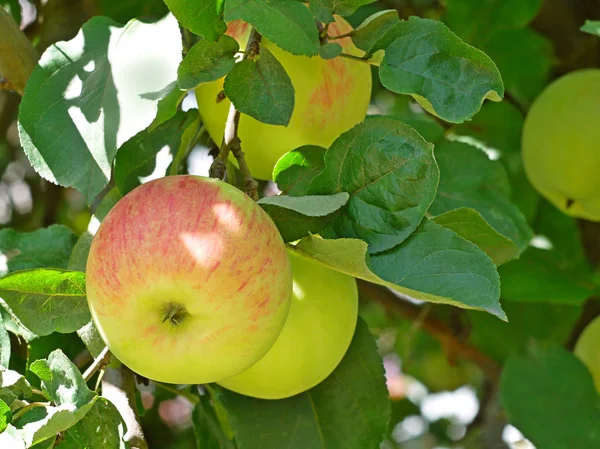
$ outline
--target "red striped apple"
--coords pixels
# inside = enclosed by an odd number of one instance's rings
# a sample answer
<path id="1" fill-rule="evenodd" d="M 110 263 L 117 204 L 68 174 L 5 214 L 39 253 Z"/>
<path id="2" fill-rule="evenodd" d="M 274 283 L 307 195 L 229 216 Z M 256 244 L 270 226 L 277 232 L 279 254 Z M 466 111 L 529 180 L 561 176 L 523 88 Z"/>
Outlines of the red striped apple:
<path id="1" fill-rule="evenodd" d="M 295 105 L 289 126 L 268 125 L 242 114 L 239 127 L 239 135 L 246 160 L 254 177 L 271 180 L 273 168 L 278 159 L 287 152 L 304 145 L 314 144 L 327 148 L 341 134 L 365 119 L 371 95 L 371 69 L 369 64 L 341 57 L 325 60 L 318 56 L 310 57 L 294 55 L 279 48 L 271 42 L 263 38 L 261 45 L 269 50 L 284 67 L 291 80 L 295 90 Z M 199 111 L 208 132 L 215 142 L 221 144 L 230 103 L 228 99 L 219 101 L 218 97 L 223 88 L 224 78 L 216 81 L 202 84 L 195 89 Z M 250 25 L 241 21 L 233 21 L 228 24 L 227 34 L 235 38 L 243 49 L 249 37 Z M 333 36 L 345 34 L 353 29 L 342 17 L 336 16 L 336 21 L 329 26 L 328 33 Z M 361 57 L 364 53 L 354 46 L 350 37 L 332 41 L 341 45 L 344 53 Z"/>
<path id="2" fill-rule="evenodd" d="M 208 383 L 238 374 L 259 360 L 272 346 L 283 328 L 289 310 L 292 285 L 290 262 L 282 238 L 268 215 L 244 193 L 221 181 L 193 176 L 172 176 L 152 181 L 135 189 L 118 202 L 103 221 L 92 243 L 87 264 L 87 296 L 93 319 L 104 341 L 115 356 L 132 370 L 153 380 L 174 383 Z"/>
<path id="3" fill-rule="evenodd" d="M 356 326 L 358 311 L 358 292 L 355 278 L 327 267 L 314 260 L 290 251 L 293 277 L 293 292 L 292 303 L 288 319 L 277 341 L 265 356 L 247 370 L 231 378 L 218 382 L 221 386 L 244 395 L 267 399 L 280 399 L 292 396 L 314 387 L 330 375 L 342 360 L 351 342 Z"/>

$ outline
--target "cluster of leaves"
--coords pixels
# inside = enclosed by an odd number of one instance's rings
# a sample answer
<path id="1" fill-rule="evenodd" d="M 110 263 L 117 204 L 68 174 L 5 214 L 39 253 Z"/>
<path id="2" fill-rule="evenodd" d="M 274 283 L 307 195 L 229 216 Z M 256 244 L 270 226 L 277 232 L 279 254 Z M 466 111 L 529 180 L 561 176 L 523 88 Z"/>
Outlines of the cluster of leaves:
<path id="1" fill-rule="evenodd" d="M 119 23 L 139 13 L 160 15 L 167 10 L 161 2 L 149 2 L 144 11 L 117 10 L 113 2 L 100 2 L 104 15 L 91 18 L 73 39 L 51 45 L 40 58 L 21 103 L 18 122 L 21 145 L 35 171 L 49 182 L 78 190 L 95 212 L 91 222 L 97 225 L 116 202 L 155 170 L 157 154 L 166 146 L 173 158 L 167 173 L 180 174 L 202 122 L 197 110 L 180 109 L 186 93 L 200 84 L 225 77 L 224 92 L 239 111 L 265 123 L 286 126 L 294 109 L 294 86 L 275 56 L 262 47 L 259 58 L 236 63 L 240 44 L 225 34 L 227 21 L 242 19 L 275 45 L 293 54 L 328 59 L 342 56 L 342 47 L 326 32 L 334 14 L 361 18 L 350 38 L 365 54 L 354 63 L 374 65 L 382 91 L 395 94 L 392 108 L 368 119 L 340 136 L 329 148 L 310 146 L 294 149 L 278 161 L 272 176 L 283 194 L 258 201 L 294 249 L 353 277 L 384 286 L 412 299 L 460 307 L 470 324 L 469 343 L 505 366 L 501 384 L 502 401 L 510 419 L 541 447 L 594 447 L 599 444 L 592 424 L 598 419 L 596 392 L 585 368 L 570 353 L 554 346 L 535 346 L 524 356 L 522 352 L 531 339 L 560 345 L 566 341 L 585 300 L 597 288 L 581 247 L 575 222 L 542 201 L 527 182 L 520 160 L 520 138 L 524 112 L 549 79 L 552 60 L 552 43 L 527 26 L 541 8 L 541 0 L 448 1 L 443 22 L 414 16 L 407 20 L 371 0 L 311 0 L 307 3 L 284 0 L 164 0 L 171 13 L 156 21 Z M 0 440 L 10 447 L 124 447 L 125 423 L 111 403 L 90 390 L 65 349 L 28 358 L 26 368 L 11 354 L 9 332 L 33 345 L 48 335 L 77 333 L 95 357 L 102 347 L 91 323 L 85 295 L 85 265 L 94 227 L 78 236 L 65 226 L 54 225 L 31 232 L 0 231 L 0 252 L 7 265 L 0 268 L 0 295 L 3 311 L 0 330 Z M 282 401 L 256 400 L 213 387 L 188 395 L 194 404 L 194 424 L 198 446 L 251 449 L 264 447 L 365 449 L 389 439 L 392 426 L 415 409 L 390 406 L 380 356 L 366 325 L 361 321 L 345 360 L 326 381 L 305 393 Z M 393 328 L 399 336 L 415 332 L 396 321 L 378 320 L 365 313 L 370 328 Z M 419 333 L 410 345 L 422 340 L 434 356 L 443 355 L 440 344 Z M 582 405 L 565 416 L 573 383 Z M 533 235 L 543 235 L 552 245 L 550 250 L 529 245 Z M 397 344 L 387 352 L 407 354 L 419 351 Z M 20 10 L 9 0 L 8 9 L 19 19 Z M 419 359 L 406 367 L 418 376 Z M 179 28 L 195 39 L 189 48 Z M 566 408 L 546 405 L 550 396 Z M 482 148 L 499 154 L 495 161 Z M 499 103 L 507 90 L 511 100 Z"/>

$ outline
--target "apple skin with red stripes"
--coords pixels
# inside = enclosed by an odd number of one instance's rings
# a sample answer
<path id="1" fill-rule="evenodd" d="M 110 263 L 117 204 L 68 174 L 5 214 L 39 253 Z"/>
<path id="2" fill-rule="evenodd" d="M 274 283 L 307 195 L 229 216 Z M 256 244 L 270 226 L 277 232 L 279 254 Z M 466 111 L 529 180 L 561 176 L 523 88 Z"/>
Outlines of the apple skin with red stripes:
<path id="1" fill-rule="evenodd" d="M 309 57 L 286 52 L 263 37 L 261 46 L 268 49 L 283 66 L 291 80 L 295 91 L 294 109 L 290 122 L 287 126 L 264 124 L 245 114 L 241 116 L 238 133 L 247 163 L 253 176 L 258 179 L 271 180 L 273 168 L 280 157 L 292 150 L 305 145 L 315 145 L 328 148 L 338 136 L 364 120 L 370 102 L 372 83 L 371 69 L 368 63 L 341 57 L 326 60 L 318 56 Z M 216 81 L 202 84 L 195 89 L 198 108 L 208 132 L 216 144 L 221 144 L 230 104 L 228 99 L 221 100 L 219 95 L 223 90 L 224 77 Z M 249 37 L 250 28 L 248 24 L 239 20 L 228 23 L 227 34 L 235 38 L 243 50 Z M 341 16 L 335 16 L 336 21 L 329 25 L 328 32 L 330 36 L 344 35 L 353 29 Z M 354 46 L 350 37 L 331 41 L 341 45 L 344 53 L 361 57 L 365 53 Z"/>
<path id="2" fill-rule="evenodd" d="M 93 240 L 88 258 L 86 284 L 88 302 L 94 322 L 107 346 L 118 359 L 135 372 L 153 380 L 171 383 L 194 384 L 214 382 L 242 372 L 264 356 L 277 339 L 287 319 L 292 291 L 292 277 L 290 263 L 283 240 L 271 219 L 254 201 L 233 186 L 217 180 L 186 175 L 166 177 L 146 183 L 130 192 L 113 207 L 100 226 Z"/>

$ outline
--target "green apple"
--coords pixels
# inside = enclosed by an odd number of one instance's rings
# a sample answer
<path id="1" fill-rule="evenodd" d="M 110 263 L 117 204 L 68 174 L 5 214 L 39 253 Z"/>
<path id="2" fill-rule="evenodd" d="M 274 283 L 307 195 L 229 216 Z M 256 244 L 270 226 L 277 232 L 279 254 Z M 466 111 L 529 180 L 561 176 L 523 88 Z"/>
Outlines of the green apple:
<path id="1" fill-rule="evenodd" d="M 596 221 L 600 220 L 600 153 L 598 146 L 600 139 L 600 69 L 586 69 L 570 73 L 560 78 L 548 86 L 535 101 L 529 111 L 524 125 L 522 143 L 522 153 L 525 170 L 532 185 L 558 208 L 566 214 Z"/>
<path id="2" fill-rule="evenodd" d="M 320 56 L 310 57 L 294 55 L 279 48 L 266 39 L 262 39 L 261 45 L 271 51 L 290 77 L 295 90 L 295 107 L 288 127 L 264 124 L 246 115 L 242 115 L 238 132 L 248 165 L 254 177 L 266 180 L 271 180 L 274 165 L 282 155 L 298 147 L 311 144 L 327 148 L 342 133 L 364 120 L 371 96 L 371 68 L 367 63 L 340 57 L 324 61 Z M 217 144 L 221 144 L 230 103 L 227 99 L 219 101 L 218 97 L 223 88 L 223 78 L 214 82 L 201 84 L 195 91 L 199 110 L 208 133 Z M 240 43 L 241 48 L 245 48 L 250 29 L 247 23 L 240 21 L 229 22 L 227 33 Z M 336 17 L 336 22 L 329 25 L 329 34 L 333 36 L 345 34 L 353 29 L 342 17 Z M 344 53 L 362 57 L 362 52 L 354 46 L 349 37 L 333 41 L 342 46 Z"/>
<path id="3" fill-rule="evenodd" d="M 288 319 L 277 341 L 265 356 L 249 369 L 231 378 L 218 382 L 221 386 L 238 393 L 264 399 L 280 399 L 296 395 L 317 385 L 332 373 L 344 356 L 351 342 L 356 326 L 358 311 L 358 296 L 355 278 L 331 269 L 311 259 L 290 250 L 293 278 L 293 292 L 292 303 Z"/>
<path id="4" fill-rule="evenodd" d="M 272 346 L 281 332 L 289 311 L 292 286 L 291 266 L 283 240 L 269 216 L 245 194 L 223 181 L 193 176 L 171 176 L 146 183 L 135 189 L 118 202 L 105 218 L 93 239 L 87 263 L 86 289 L 92 317 L 105 343 L 119 360 L 140 375 L 162 382 L 193 384 L 213 382 L 242 372 L 261 358 Z"/>
<path id="5" fill-rule="evenodd" d="M 596 389 L 600 394 L 600 317 L 597 317 L 584 329 L 576 344 L 574 351 L 575 355 L 587 366 L 593 377 Z"/>

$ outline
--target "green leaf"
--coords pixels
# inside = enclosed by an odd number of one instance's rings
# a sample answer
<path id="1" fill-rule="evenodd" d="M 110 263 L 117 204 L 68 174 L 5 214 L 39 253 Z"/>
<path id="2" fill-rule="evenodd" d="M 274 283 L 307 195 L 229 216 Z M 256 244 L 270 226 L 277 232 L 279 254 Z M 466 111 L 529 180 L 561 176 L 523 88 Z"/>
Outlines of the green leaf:
<path id="1" fill-rule="evenodd" d="M 206 40 L 213 41 L 217 40 L 226 30 L 226 26 L 223 17 L 224 0 L 165 0 L 165 4 L 181 24 L 196 34 L 203 36 Z"/>
<path id="2" fill-rule="evenodd" d="M 578 225 L 576 218 L 567 215 L 563 213 L 547 200 L 543 199 L 540 202 L 534 224 L 536 232 L 549 240 L 551 246 L 550 251 L 556 252 L 563 263 L 563 267 L 568 266 L 583 273 L 589 273 L 590 267 L 583 247 Z"/>
<path id="3" fill-rule="evenodd" d="M 394 105 L 390 111 L 389 116 L 396 118 L 413 128 L 427 141 L 436 144 L 440 142 L 444 139 L 446 131 L 437 119 L 424 111 L 415 101 L 412 97 L 396 95 L 394 101 Z"/>
<path id="4" fill-rule="evenodd" d="M 426 220 L 410 238 L 390 251 L 375 255 L 367 256 L 367 244 L 363 241 L 355 239 L 345 239 L 331 240 L 310 236 L 302 239 L 295 247 L 302 252 L 337 270 L 358 278 L 388 287 L 412 298 L 437 303 L 444 303 L 463 308 L 487 311 L 502 319 L 506 318 L 498 300 L 500 291 L 499 278 L 494 265 L 487 255 L 474 245 L 458 236 L 452 231 Z"/>
<path id="5" fill-rule="evenodd" d="M 172 155 L 177 154 L 182 144 L 186 149 L 190 139 L 188 128 L 193 126 L 193 133 L 197 128 L 200 116 L 195 108 L 186 112 L 178 111 L 173 117 L 157 127 L 152 131 L 144 130 L 123 144 L 119 149 L 115 159 L 114 178 L 120 193 L 124 195 L 140 185 L 143 178 L 149 176 L 154 172 L 158 153 L 166 147 Z"/>
<path id="6" fill-rule="evenodd" d="M 501 102 L 497 103 L 485 103 L 479 112 L 470 121 L 455 125 L 451 129 L 452 139 L 456 136 L 465 137 L 463 136 L 472 137 L 487 147 L 500 151 L 500 160 L 508 155 L 520 152 L 521 144 L 521 137 L 524 120 L 523 115 L 517 107 L 508 102 Z"/>
<path id="7" fill-rule="evenodd" d="M 580 27 L 580 30 L 587 33 L 598 36 L 600 37 L 600 21 L 588 20 L 586 20 L 583 26 Z"/>
<path id="8" fill-rule="evenodd" d="M 79 329 L 78 329 L 77 333 L 87 348 L 94 357 L 98 356 L 104 348 L 106 346 L 92 320 L 85 325 Z"/>
<path id="9" fill-rule="evenodd" d="M 5 326 L 4 321 L 0 314 L 0 367 L 8 368 L 10 360 L 11 352 L 11 347 L 10 338 Z"/>
<path id="10" fill-rule="evenodd" d="M 378 41 L 373 50 L 385 49 L 385 55 L 381 64 L 379 73 L 382 84 L 393 92 L 412 95 L 427 109 L 448 122 L 460 123 L 471 118 L 480 108 L 485 98 L 498 102 L 505 95 L 501 77 L 494 63 L 482 52 L 463 42 L 442 23 L 432 20 L 412 17 L 407 21 L 402 21 L 395 25 Z"/>
<path id="11" fill-rule="evenodd" d="M 520 210 L 510 202 L 510 185 L 508 175 L 500 162 L 490 160 L 484 152 L 472 146 L 459 142 L 445 142 L 436 147 L 435 155 L 440 169 L 440 181 L 436 198 L 428 211 L 435 216 L 463 206 L 477 210 L 485 220 L 496 232 L 512 241 L 520 252 L 526 248 L 533 234 Z"/>
<path id="12" fill-rule="evenodd" d="M 292 449 L 361 449 L 377 447 L 383 438 L 390 415 L 382 361 L 372 336 L 363 321 L 359 319 L 356 333 L 345 357 L 332 374 L 320 384 L 306 392 L 284 400 L 273 401 L 256 399 L 224 391 L 223 396 L 229 419 L 241 449 L 285 448 Z"/>
<path id="13" fill-rule="evenodd" d="M 489 0 L 484 2 L 476 0 L 448 0 L 445 20 L 449 28 L 461 38 L 469 43 L 478 43 L 485 39 L 494 30 L 500 28 L 523 28 L 536 16 L 542 4 L 542 0 Z"/>
<path id="14" fill-rule="evenodd" d="M 325 22 L 330 23 L 334 21 L 333 16 L 334 13 L 343 16 L 349 16 L 362 6 L 375 2 L 377 0 L 309 0 L 309 7 L 316 19 Z"/>
<path id="15" fill-rule="evenodd" d="M 550 342 L 562 345 L 568 341 L 573 327 L 581 315 L 581 307 L 577 305 L 567 305 L 543 303 L 538 302 L 528 303 L 509 301 L 503 301 L 503 308 L 509 318 L 509 322 L 503 322 L 487 314 L 476 311 L 469 311 L 470 327 L 469 341 L 491 357 L 502 363 L 511 355 L 520 353 L 532 340 L 545 343 Z"/>
<path id="16" fill-rule="evenodd" d="M 16 319 L 32 332 L 40 336 L 48 335 L 54 332 L 67 333 L 74 332 L 90 320 L 85 291 L 85 274 L 80 272 L 66 271 L 55 269 L 35 269 L 16 272 L 0 279 L 0 302 L 12 315 Z"/>
<path id="17" fill-rule="evenodd" d="M 66 187 L 74 187 L 84 194 L 89 205 L 111 178 L 112 161 L 118 147 L 151 123 L 156 116 L 158 99 L 149 99 L 151 92 L 157 92 L 176 79 L 176 71 L 181 59 L 181 37 L 177 21 L 170 15 L 155 23 L 134 21 L 123 27 L 104 17 L 94 17 L 83 26 L 79 34 L 70 41 L 56 43 L 45 51 L 30 78 L 19 111 L 19 132 L 22 145 L 33 167 L 43 178 Z"/>
<path id="18" fill-rule="evenodd" d="M 70 405 L 79 406 L 89 403 L 96 394 L 89 390 L 83 377 L 79 370 L 59 348 L 50 354 L 47 359 L 41 359 L 37 360 L 30 365 L 29 369 L 40 378 L 43 391 L 45 392 L 51 401 L 57 405 Z"/>
<path id="19" fill-rule="evenodd" d="M 28 447 L 16 428 L 9 424 L 4 432 L 0 433 L 0 447 L 4 448 L 15 449 L 25 449 Z"/>
<path id="20" fill-rule="evenodd" d="M 600 397 L 595 389 L 591 375 L 582 362 L 569 352 L 559 347 L 551 347 L 545 348 L 533 347 L 527 356 L 516 356 L 509 359 L 505 365 L 501 379 L 501 397 L 509 422 L 517 427 L 537 447 L 547 449 L 582 448 L 600 447 L 600 435 L 598 423 L 600 423 Z"/>
<path id="21" fill-rule="evenodd" d="M 58 437 L 56 435 L 53 437 L 51 437 L 31 446 L 31 449 L 52 449 L 55 447 L 55 443 Z"/>
<path id="22" fill-rule="evenodd" d="M 314 178 L 325 169 L 324 155 L 327 149 L 316 146 L 309 145 L 303 146 L 289 152 L 282 156 L 274 167 L 273 178 L 277 184 L 279 189 L 286 194 L 296 196 L 302 196 L 306 195 Z"/>
<path id="23" fill-rule="evenodd" d="M 123 437 L 126 432 L 126 426 L 119 412 L 113 404 L 107 399 L 100 397 L 82 419 L 64 433 L 64 438 L 58 447 L 62 449 L 100 448 L 105 449 L 125 449 L 129 446 L 123 441 Z"/>
<path id="24" fill-rule="evenodd" d="M 0 229 L 0 259 L 5 258 L 5 268 L 0 262 L 0 277 L 17 270 L 49 267 L 56 268 L 66 268 L 71 251 L 77 240 L 77 236 L 66 226 L 54 224 L 47 228 L 41 228 L 31 232 L 18 232 L 10 228 Z"/>
<path id="25" fill-rule="evenodd" d="M 31 446 L 54 436 L 59 432 L 63 432 L 81 420 L 94 405 L 98 397 L 95 393 L 88 389 L 85 381 L 77 368 L 59 348 L 50 354 L 47 360 L 43 359 L 37 360 L 30 365 L 30 370 L 40 378 L 43 390 L 56 406 L 37 407 L 28 412 L 18 421 L 19 431 L 25 441 Z"/>
<path id="26" fill-rule="evenodd" d="M 372 48 L 374 47 L 378 40 L 382 38 L 387 31 L 399 22 L 398 10 L 383 10 L 385 11 L 380 11 L 368 17 L 353 31 L 351 35 L 354 45 L 369 54 Z"/>
<path id="27" fill-rule="evenodd" d="M 207 394 L 199 396 L 199 400 L 194 409 L 192 417 L 194 431 L 197 447 L 203 449 L 235 449 L 236 445 L 234 441 L 230 440 L 226 435 L 221 426 L 214 408 Z"/>
<path id="28" fill-rule="evenodd" d="M 122 194 L 120 192 L 117 188 L 113 188 L 106 194 L 96 209 L 94 216 L 97 220 L 101 222 L 118 201 L 122 198 Z"/>
<path id="29" fill-rule="evenodd" d="M 4 8 L 6 12 L 8 12 L 14 19 L 17 24 L 21 25 L 21 7 L 18 0 L 0 0 L 0 7 Z"/>
<path id="30" fill-rule="evenodd" d="M 5 402 L 0 399 L 0 433 L 4 432 L 10 423 L 12 419 L 12 413 L 10 408 Z"/>
<path id="31" fill-rule="evenodd" d="M 508 263 L 499 268 L 502 285 L 502 297 L 507 300 L 526 302 L 543 302 L 569 304 L 580 304 L 593 294 L 594 288 L 589 271 L 584 269 L 579 265 L 572 266 L 559 252 L 531 247 L 523 253 L 519 259 Z M 527 273 L 526 277 L 522 273 Z"/>
<path id="32" fill-rule="evenodd" d="M 179 89 L 176 81 L 175 81 L 168 86 L 167 87 L 167 92 L 164 92 L 164 95 L 160 96 L 157 107 L 157 112 L 156 116 L 151 124 L 147 129 L 151 132 L 155 130 L 160 125 L 173 117 L 176 113 L 180 105 L 187 94 L 187 91 Z"/>
<path id="33" fill-rule="evenodd" d="M 10 370 L 0 367 L 0 399 L 10 407 L 13 411 L 25 404 L 24 399 L 28 399 L 32 394 L 31 386 L 24 376 L 18 372 Z"/>
<path id="34" fill-rule="evenodd" d="M 291 80 L 283 67 L 268 49 L 261 47 L 259 60 L 245 60 L 237 63 L 225 79 L 224 86 L 225 93 L 235 106 L 237 110 L 254 118 L 264 123 L 288 126 L 294 107 L 294 90 Z"/>
<path id="35" fill-rule="evenodd" d="M 123 0 L 119 1 L 109 0 L 98 0 L 94 6 L 99 9 L 94 11 L 95 15 L 101 15 L 109 17 L 120 23 L 126 23 L 132 19 L 142 17 L 146 20 L 152 19 L 156 20 L 168 13 L 168 9 L 162 0 Z"/>
<path id="36" fill-rule="evenodd" d="M 525 174 L 521 154 L 521 137 L 524 119 L 522 113 L 514 106 L 507 102 L 487 103 L 483 105 L 479 113 L 475 115 L 471 121 L 455 126 L 451 129 L 450 138 L 472 142 L 471 139 L 475 139 L 479 143 L 491 149 L 499 151 L 499 160 L 505 167 L 509 175 L 511 187 L 511 201 L 519 208 L 529 221 L 533 218 L 540 196 L 530 184 Z"/>
<path id="37" fill-rule="evenodd" d="M 86 268 L 87 260 L 93 237 L 92 233 L 85 231 L 87 232 L 82 233 L 74 247 L 73 247 L 67 268 L 70 271 L 74 271 L 85 272 Z"/>
<path id="38" fill-rule="evenodd" d="M 340 136 L 325 154 L 324 158 L 326 169 L 312 181 L 309 194 L 321 195 L 348 192 L 351 200 L 323 234 L 328 238 L 359 238 L 369 243 L 369 252 L 374 253 L 384 251 L 394 247 L 406 239 L 418 226 L 434 197 L 439 177 L 438 167 L 433 156 L 433 147 L 411 128 L 397 120 L 390 118 L 378 117 L 368 119 Z"/>
<path id="39" fill-rule="evenodd" d="M 225 5 L 225 18 L 227 22 L 238 19 L 249 23 L 256 28 L 261 35 L 284 50 L 296 55 L 314 56 L 318 54 L 320 45 L 317 27 L 313 16 L 301 2 L 285 0 L 228 0 Z"/>
<path id="40" fill-rule="evenodd" d="M 319 54 L 321 58 L 326 59 L 332 59 L 338 56 L 342 53 L 342 48 L 340 44 L 334 43 L 328 43 L 320 47 Z"/>
<path id="41" fill-rule="evenodd" d="M 461 207 L 456 209 L 450 210 L 433 218 L 435 223 L 453 231 L 463 238 L 473 243 L 483 250 L 492 260 L 496 266 L 500 265 L 519 256 L 520 250 L 511 240 L 494 230 L 482 216 L 474 209 Z"/>
<path id="42" fill-rule="evenodd" d="M 528 107 L 544 88 L 549 81 L 554 63 L 553 45 L 551 41 L 529 28 L 511 30 L 500 30 L 492 34 L 489 40 L 482 48 L 496 64 L 501 73 L 506 91 L 510 93 L 511 97 L 524 107 Z"/>
<path id="43" fill-rule="evenodd" d="M 178 84 L 181 89 L 191 89 L 202 83 L 217 80 L 229 73 L 235 64 L 234 54 L 239 50 L 239 46 L 236 40 L 223 34 L 216 43 L 207 40 L 203 40 L 195 44 L 189 51 L 181 63 L 178 69 Z"/>
<path id="44" fill-rule="evenodd" d="M 317 233 L 326 227 L 333 219 L 338 211 L 347 203 L 349 196 L 345 191 L 336 195 L 320 196 L 311 196 L 293 197 L 284 195 L 267 197 L 263 198 L 258 202 L 273 220 L 286 242 L 297 240 L 311 233 Z"/>

